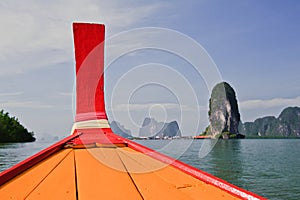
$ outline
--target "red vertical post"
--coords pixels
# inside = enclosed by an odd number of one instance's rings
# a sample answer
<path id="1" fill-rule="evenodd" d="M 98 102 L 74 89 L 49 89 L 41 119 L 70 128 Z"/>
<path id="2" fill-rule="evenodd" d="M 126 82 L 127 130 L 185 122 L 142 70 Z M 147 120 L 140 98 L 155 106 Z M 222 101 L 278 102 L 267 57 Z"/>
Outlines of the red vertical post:
<path id="1" fill-rule="evenodd" d="M 76 69 L 76 113 L 75 122 L 82 121 L 98 119 L 107 119 L 105 110 L 104 95 L 104 46 L 105 30 L 105 26 L 101 24 L 73 23 L 73 30 L 75 51 Z"/>

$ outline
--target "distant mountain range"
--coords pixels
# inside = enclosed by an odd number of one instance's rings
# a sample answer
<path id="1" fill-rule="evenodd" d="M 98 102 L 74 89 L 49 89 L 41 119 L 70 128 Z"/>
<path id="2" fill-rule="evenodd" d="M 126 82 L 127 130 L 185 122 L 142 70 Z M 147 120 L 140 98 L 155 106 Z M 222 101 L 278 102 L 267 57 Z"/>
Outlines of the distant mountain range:
<path id="1" fill-rule="evenodd" d="M 256 119 L 254 122 L 250 122 L 240 123 L 238 129 L 239 129 L 237 133 L 241 135 L 245 135 L 247 139 L 252 137 L 259 138 L 268 138 L 272 137 L 289 138 L 300 138 L 300 107 L 286 107 L 280 114 L 277 119 L 275 116 L 268 116 Z M 179 128 L 178 123 L 174 121 L 166 123 L 162 122 L 159 122 L 152 118 L 145 118 L 143 122 L 142 126 L 139 131 L 139 137 L 152 138 L 162 138 L 181 137 L 181 132 Z M 130 130 L 126 129 L 119 122 L 113 121 L 109 124 L 114 132 L 119 135 L 126 138 L 133 138 Z M 225 131 L 231 130 L 229 124 L 231 123 L 227 122 L 225 124 L 226 126 L 221 127 L 225 129 L 224 133 L 228 133 Z M 225 114 L 225 116 L 230 116 L 230 114 Z M 203 132 L 206 134 L 208 132 Z"/>
<path id="2" fill-rule="evenodd" d="M 148 138 L 164 138 L 181 137 L 181 132 L 179 128 L 178 124 L 176 121 L 168 122 L 157 122 L 155 119 L 151 118 L 145 118 L 143 122 L 142 126 L 139 131 L 139 137 Z M 128 138 L 133 138 L 133 137 L 130 130 L 124 128 L 124 126 L 120 124 L 120 123 L 116 121 L 112 121 L 110 124 L 111 128 L 113 132 L 123 137 Z"/>
<path id="3" fill-rule="evenodd" d="M 177 137 L 181 137 L 181 132 L 178 125 L 177 121 L 173 121 L 168 123 L 166 122 L 158 122 L 154 119 L 152 118 L 145 118 L 139 132 L 139 136 L 141 137 L 156 138 L 162 138 L 169 137 L 167 138 Z"/>
<path id="4" fill-rule="evenodd" d="M 254 122 L 246 122 L 240 125 L 239 129 L 240 133 L 241 133 L 247 136 L 268 137 L 300 137 L 300 107 L 286 107 L 280 114 L 278 118 L 277 118 L 273 116 L 268 116 L 261 118 L 256 119 Z"/>

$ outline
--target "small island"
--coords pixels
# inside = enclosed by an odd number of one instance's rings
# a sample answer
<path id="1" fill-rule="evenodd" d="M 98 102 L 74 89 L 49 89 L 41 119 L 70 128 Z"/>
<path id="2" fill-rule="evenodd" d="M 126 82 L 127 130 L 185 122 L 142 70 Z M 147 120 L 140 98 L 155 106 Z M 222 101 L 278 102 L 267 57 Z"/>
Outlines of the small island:
<path id="1" fill-rule="evenodd" d="M 150 118 L 146 117 L 143 122 L 141 127 L 140 128 L 139 132 L 139 136 L 132 136 L 131 131 L 127 129 L 120 123 L 116 121 L 114 121 L 110 122 L 111 130 L 112 128 L 113 132 L 123 137 L 130 139 L 152 139 L 156 140 L 161 139 L 173 139 L 188 138 L 192 138 L 190 137 L 182 136 L 181 133 L 179 126 L 177 122 L 178 121 L 164 122 L 159 122 L 154 119 L 155 118 Z"/>
<path id="2" fill-rule="evenodd" d="M 146 117 L 143 122 L 141 129 L 140 127 L 139 136 L 140 138 L 157 139 L 172 139 L 180 138 L 182 137 L 180 129 L 178 124 L 177 121 L 165 122 L 159 122 L 154 119 L 155 118 L 150 118 Z"/>
<path id="3" fill-rule="evenodd" d="M 210 124 L 201 135 L 194 139 L 217 138 L 226 139 L 241 138 L 245 138 L 245 135 L 239 134 L 240 115 L 238 107 L 238 103 L 236 97 L 234 89 L 226 82 L 221 82 L 214 87 L 212 91 L 211 96 L 209 100 L 209 109 L 208 113 Z"/>
<path id="4" fill-rule="evenodd" d="M 21 125 L 17 118 L 13 117 L 10 117 L 8 112 L 4 112 L 4 110 L 1 110 L 0 113 L 0 143 L 5 143 L 24 142 L 32 142 L 36 140 L 34 136 L 33 138 L 33 132 L 29 132 L 23 125 Z"/>
<path id="5" fill-rule="evenodd" d="M 209 109 L 208 114 L 210 123 L 203 133 L 193 138 L 196 139 L 219 138 L 223 139 L 252 138 L 300 138 L 300 107 L 288 107 L 283 110 L 277 118 L 274 116 L 267 116 L 257 119 L 253 122 L 248 122 L 242 123 L 238 107 L 238 103 L 234 89 L 226 82 L 221 82 L 213 88 L 209 102 Z"/>

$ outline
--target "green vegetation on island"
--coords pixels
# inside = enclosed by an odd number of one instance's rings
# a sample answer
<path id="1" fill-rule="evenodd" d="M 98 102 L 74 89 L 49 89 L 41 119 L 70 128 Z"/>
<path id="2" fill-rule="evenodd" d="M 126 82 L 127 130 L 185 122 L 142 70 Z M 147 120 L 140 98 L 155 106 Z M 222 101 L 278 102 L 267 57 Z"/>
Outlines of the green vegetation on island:
<path id="1" fill-rule="evenodd" d="M 300 107 L 288 107 L 283 110 L 280 114 L 278 118 L 272 116 L 268 116 L 261 118 L 256 119 L 254 122 L 248 122 L 242 123 L 240 119 L 240 115 L 238 107 L 238 103 L 234 89 L 226 82 L 221 82 L 214 87 L 211 94 L 211 98 L 209 100 L 209 109 L 208 113 L 210 124 L 200 136 L 207 136 L 211 138 L 221 138 L 225 139 L 240 138 L 275 138 L 300 138 Z"/>
<path id="2" fill-rule="evenodd" d="M 249 138 L 300 138 L 300 107 L 286 107 L 280 114 L 278 118 L 272 116 L 268 116 L 261 118 L 256 119 L 254 122 L 246 122 L 239 127 L 241 133 L 245 134 Z"/>
<path id="3" fill-rule="evenodd" d="M 35 138 L 33 136 L 33 132 L 29 132 L 23 125 L 21 125 L 17 118 L 13 117 L 10 117 L 8 112 L 4 112 L 2 109 L 0 112 L 0 143 L 17 142 L 31 142 L 35 141 Z"/>

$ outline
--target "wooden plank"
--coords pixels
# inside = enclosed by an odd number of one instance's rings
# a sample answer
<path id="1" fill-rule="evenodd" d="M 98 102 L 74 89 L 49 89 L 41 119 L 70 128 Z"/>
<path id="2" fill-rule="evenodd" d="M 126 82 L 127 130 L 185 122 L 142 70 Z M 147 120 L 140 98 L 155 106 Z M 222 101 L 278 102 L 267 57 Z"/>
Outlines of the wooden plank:
<path id="1" fill-rule="evenodd" d="M 29 195 L 31 191 L 33 191 L 35 187 L 42 182 L 44 178 L 48 176 L 51 172 L 71 151 L 70 149 L 66 149 L 59 152 L 53 155 L 47 159 L 38 164 L 24 172 L 10 181 L 0 187 L 0 195 L 1 199 L 18 199 L 16 200 L 23 199 L 28 195 Z"/>
<path id="2" fill-rule="evenodd" d="M 266 199 L 258 195 L 244 189 L 238 187 L 208 173 L 186 164 L 180 161 L 170 157 L 162 154 L 155 151 L 130 140 L 123 138 L 123 140 L 127 143 L 128 147 L 141 153 L 149 156 L 164 163 L 166 163 L 173 166 L 174 168 L 179 170 L 186 174 L 191 176 L 201 181 L 202 181 L 231 194 L 236 197 L 242 199 L 250 199 L 257 200 L 259 199 L 261 200 Z"/>
<path id="3" fill-rule="evenodd" d="M 140 161 L 142 154 L 134 154 L 123 151 L 120 150 L 118 153 L 122 161 L 125 165 L 135 183 L 138 188 L 144 199 L 192 199 L 192 198 L 175 187 L 177 186 L 172 183 L 166 181 L 160 177 L 154 171 L 148 171 L 149 168 L 145 167 L 150 163 L 143 163 L 146 159 Z M 143 171 L 143 169 L 147 169 L 147 171 Z M 174 174 L 174 180 L 176 177 Z"/>
<path id="4" fill-rule="evenodd" d="M 49 199 L 58 200 L 56 199 L 72 200 L 76 199 L 76 189 L 75 176 L 74 155 L 74 151 L 72 151 L 62 161 L 34 190 L 26 199 Z"/>
<path id="5" fill-rule="evenodd" d="M 53 154 L 61 150 L 66 143 L 80 135 L 80 134 L 75 133 L 77 134 L 71 135 L 60 141 L 41 151 L 10 168 L 0 173 L 0 186 L 4 184 L 18 175 L 35 165 L 41 162 L 45 159 L 49 157 Z"/>
<path id="6" fill-rule="evenodd" d="M 94 148 L 89 150 L 85 149 L 79 149 L 75 150 L 75 156 L 77 176 L 78 198 L 79 200 L 83 200 L 87 199 L 91 200 L 96 199 L 142 199 L 130 177 L 126 171 L 121 161 L 116 152 L 116 148 Z M 110 163 L 107 165 L 104 163 Z"/>
<path id="7" fill-rule="evenodd" d="M 158 179 L 168 185 L 172 186 L 171 191 L 167 194 L 168 198 L 171 198 L 170 193 L 177 195 L 176 192 L 172 192 L 175 190 L 182 192 L 192 199 L 239 199 L 234 196 L 212 185 L 208 184 L 193 177 L 177 169 L 170 165 L 167 165 L 146 155 L 137 152 L 129 148 L 123 148 L 119 150 L 120 156 L 125 163 L 133 177 L 135 181 L 140 181 L 140 183 L 136 182 L 139 188 L 143 184 L 148 185 L 149 189 L 148 191 L 153 191 L 153 187 L 155 187 Z M 157 189 L 164 193 L 165 187 L 164 189 L 161 184 Z M 149 183 L 145 182 L 149 175 Z M 142 192 L 143 196 L 145 194 Z M 158 193 L 159 191 L 155 192 Z"/>

